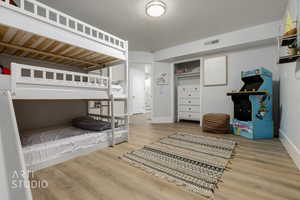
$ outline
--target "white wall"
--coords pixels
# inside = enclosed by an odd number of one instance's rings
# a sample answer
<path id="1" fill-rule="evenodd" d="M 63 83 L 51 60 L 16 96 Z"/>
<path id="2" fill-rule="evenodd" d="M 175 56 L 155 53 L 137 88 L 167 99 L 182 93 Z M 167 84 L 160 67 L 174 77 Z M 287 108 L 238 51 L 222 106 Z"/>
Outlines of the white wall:
<path id="1" fill-rule="evenodd" d="M 280 73 L 280 96 L 281 122 L 280 126 L 281 140 L 285 146 L 291 156 L 294 160 L 300 170 L 300 125 L 299 121 L 300 111 L 300 77 L 296 78 L 296 74 L 299 74 L 300 70 L 300 63 L 291 63 L 289 64 L 285 64 L 279 65 Z M 287 9 L 290 13 L 293 19 L 296 20 L 297 0 L 290 0 Z"/>
<path id="2" fill-rule="evenodd" d="M 53 101 L 19 101 L 14 101 L 14 105 L 18 126 L 20 131 L 36 129 L 48 127 L 52 126 L 70 124 L 73 118 L 87 115 L 87 101 L 81 100 L 77 100 L 71 101 L 73 100 Z"/>
<path id="3" fill-rule="evenodd" d="M 226 92 L 234 89 L 238 89 L 242 86 L 240 74 L 241 70 L 246 70 L 260 67 L 264 67 L 275 70 L 275 78 L 279 79 L 275 67 L 275 62 L 276 55 L 275 46 L 270 47 L 270 45 L 275 45 L 275 41 L 277 33 L 279 22 L 278 21 L 270 23 L 256 26 L 232 32 L 214 36 L 196 41 L 161 50 L 154 53 L 154 61 L 156 61 L 153 74 L 153 78 L 162 71 L 167 71 L 173 74 L 173 66 L 170 64 L 163 64 L 160 62 L 172 62 L 187 59 L 197 58 L 209 55 L 210 56 L 216 55 L 220 52 L 224 55 L 229 55 L 229 84 L 225 87 L 212 87 L 203 89 L 202 111 L 203 113 L 212 112 L 220 112 L 232 114 L 233 110 L 233 105 L 230 99 L 226 96 Z M 174 110 L 174 96 L 173 85 L 170 86 L 158 87 L 154 83 L 153 90 L 153 116 L 157 119 L 161 118 L 161 122 L 165 121 L 169 122 L 169 119 L 173 118 Z M 205 45 L 205 42 L 216 39 L 220 40 L 219 43 L 212 45 Z"/>
<path id="4" fill-rule="evenodd" d="M 155 62 L 152 69 L 152 84 L 153 92 L 152 90 L 153 99 L 152 120 L 153 123 L 169 123 L 173 122 L 174 117 L 173 115 L 174 111 L 172 105 L 174 93 L 173 89 L 174 85 L 173 66 L 169 63 Z M 170 81 L 168 85 L 157 85 L 156 82 L 157 77 L 162 73 L 168 73 L 169 75 L 169 81 Z"/>
<path id="5" fill-rule="evenodd" d="M 251 46 L 255 44 L 263 44 L 270 43 L 274 42 L 277 36 L 279 22 L 278 21 L 270 23 L 264 24 L 236 31 L 210 37 L 176 46 L 158 51 L 154 53 L 154 61 L 162 61 L 171 60 L 177 57 L 184 57 L 188 55 L 197 55 L 205 53 L 210 53 L 223 50 L 228 48 L 247 47 Z M 214 40 L 219 40 L 219 43 L 211 45 L 205 45 L 206 41 L 211 41 Z"/>
<path id="6" fill-rule="evenodd" d="M 128 57 L 129 55 L 129 62 L 136 63 L 152 63 L 154 59 L 153 58 L 154 55 L 153 54 L 149 52 L 139 51 L 130 51 Z"/>
<path id="7" fill-rule="evenodd" d="M 232 52 L 226 52 L 218 55 L 228 55 L 228 85 L 224 86 L 208 87 L 203 87 L 202 96 L 202 110 L 203 114 L 210 113 L 225 113 L 229 114 L 233 117 L 234 106 L 231 98 L 226 95 L 226 93 L 233 90 L 240 90 L 243 84 L 241 80 L 241 71 L 245 71 L 262 67 L 264 67 L 272 71 L 275 80 L 278 80 L 278 73 L 276 63 L 276 46 L 268 46 L 266 47 L 262 47 Z M 211 56 L 216 56 L 215 54 Z"/>
<path id="8" fill-rule="evenodd" d="M 273 78 L 275 82 L 279 80 L 278 69 L 276 63 L 276 46 L 264 46 L 236 51 L 230 51 L 206 56 L 201 58 L 201 60 L 206 57 L 221 55 L 228 55 L 228 86 L 206 87 L 202 87 L 202 106 L 201 104 L 202 114 L 209 113 L 226 113 L 233 116 L 233 108 L 234 106 L 231 98 L 226 95 L 227 92 L 241 89 L 243 84 L 241 80 L 241 71 L 244 71 L 254 69 L 261 67 L 265 67 L 273 72 Z M 153 77 L 154 81 L 153 86 L 153 122 L 157 123 L 172 122 L 174 119 L 174 99 L 173 64 L 167 63 L 155 62 L 153 70 Z M 170 85 L 161 86 L 157 86 L 154 79 L 162 72 L 166 72 L 170 73 Z M 201 66 L 201 70 L 203 70 L 203 66 Z M 201 76 L 204 74 L 201 71 Z M 203 81 L 203 76 L 200 80 Z"/>

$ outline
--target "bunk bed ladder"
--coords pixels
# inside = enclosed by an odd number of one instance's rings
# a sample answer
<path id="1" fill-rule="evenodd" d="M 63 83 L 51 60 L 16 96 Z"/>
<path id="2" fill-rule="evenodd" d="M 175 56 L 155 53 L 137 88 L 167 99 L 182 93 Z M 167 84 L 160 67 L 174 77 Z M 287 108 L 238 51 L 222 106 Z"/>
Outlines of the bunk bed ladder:
<path id="1" fill-rule="evenodd" d="M 110 66 L 108 69 L 108 75 L 109 79 L 108 90 L 109 99 L 108 104 L 109 105 L 108 110 L 108 116 L 110 116 L 112 132 L 112 140 L 111 147 L 114 147 L 115 143 L 115 125 L 114 108 L 114 98 L 112 92 L 112 69 Z"/>
<path id="2" fill-rule="evenodd" d="M 125 44 L 125 50 L 126 48 L 125 57 L 126 57 L 125 64 L 125 79 L 126 87 L 125 85 L 126 90 L 125 93 L 126 97 L 124 107 L 125 108 L 124 111 L 127 116 L 125 118 L 125 124 L 127 131 L 127 141 L 128 143 L 130 138 L 129 119 L 130 121 L 129 117 L 128 112 L 129 114 L 129 61 L 128 63 L 129 58 L 128 51 L 128 41 L 126 41 Z"/>
<path id="3" fill-rule="evenodd" d="M 22 186 L 23 185 L 19 186 L 20 182 L 28 184 L 28 173 L 26 169 L 24 158 L 17 125 L 13 103 L 10 91 L 4 90 L 0 90 L 0 105 L 1 109 L 0 118 L 0 163 L 1 161 L 0 170 L 0 176 L 4 178 L 0 179 L 1 190 L 0 188 L 1 195 L 1 199 L 9 200 L 14 199 L 32 200 L 30 188 Z"/>
<path id="4" fill-rule="evenodd" d="M 114 147 L 115 143 L 115 122 L 114 107 L 114 96 L 112 95 L 110 95 L 110 104 L 111 112 L 110 110 L 111 115 L 109 116 L 111 116 L 111 120 L 112 134 L 112 147 Z"/>

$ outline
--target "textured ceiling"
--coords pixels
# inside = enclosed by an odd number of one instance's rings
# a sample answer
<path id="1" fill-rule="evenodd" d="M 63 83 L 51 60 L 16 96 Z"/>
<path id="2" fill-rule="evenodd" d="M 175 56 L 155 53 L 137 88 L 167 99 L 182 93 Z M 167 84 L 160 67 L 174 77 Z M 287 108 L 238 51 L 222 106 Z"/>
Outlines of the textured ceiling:
<path id="1" fill-rule="evenodd" d="M 129 41 L 129 46 L 130 50 L 141 51 L 154 51 L 214 35 L 232 31 L 256 25 L 278 20 L 282 18 L 288 0 L 163 0 L 168 6 L 167 14 L 159 18 L 151 18 L 145 14 L 145 4 L 150 0 L 39 0 L 39 1 L 95 26 Z"/>

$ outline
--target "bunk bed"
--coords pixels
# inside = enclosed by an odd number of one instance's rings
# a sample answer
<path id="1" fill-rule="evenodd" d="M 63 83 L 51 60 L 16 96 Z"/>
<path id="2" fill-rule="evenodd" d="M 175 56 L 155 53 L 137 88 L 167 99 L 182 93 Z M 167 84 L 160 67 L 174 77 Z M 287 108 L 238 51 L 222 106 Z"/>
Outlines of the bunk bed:
<path id="1" fill-rule="evenodd" d="M 2 110 L 0 114 L 0 161 L 5 164 L 0 169 L 0 174 L 6 174 L 7 180 L 1 180 L 1 184 L 6 192 L 3 199 L 23 199 L 28 200 L 32 199 L 29 188 L 11 188 L 11 175 L 16 171 L 23 174 L 30 170 L 36 170 L 53 165 L 78 156 L 129 140 L 129 122 L 127 112 L 128 108 L 128 42 L 88 24 L 54 9 L 35 0 L 0 0 L 0 53 L 12 56 L 44 61 L 50 65 L 51 63 L 81 68 L 82 73 L 70 71 L 27 65 L 19 63 L 11 63 L 11 75 L 0 75 L 0 106 Z M 13 101 L 23 101 L 42 100 L 82 100 L 99 102 L 106 101 L 109 113 L 104 114 L 100 112 L 89 114 L 89 118 L 110 122 L 110 128 L 104 131 L 89 131 L 69 126 L 61 127 L 52 127 L 48 129 L 29 131 L 23 134 L 28 136 L 27 140 L 21 137 L 17 125 Z M 111 76 L 111 66 L 122 64 L 125 69 L 123 84 L 113 84 Z M 114 110 L 114 101 L 122 101 L 124 105 L 124 114 L 116 116 Z M 106 68 L 109 72 L 107 77 L 88 73 L 89 71 Z"/>
<path id="2" fill-rule="evenodd" d="M 23 64 L 11 63 L 11 76 L 2 75 L 0 78 L 1 83 L 0 89 L 10 91 L 12 100 L 65 100 L 69 99 L 74 100 L 79 99 L 103 101 L 110 102 L 114 99 L 121 100 L 126 100 L 124 93 L 117 92 L 116 95 L 112 89 L 110 78 L 98 75 L 59 70 L 26 65 Z M 36 140 L 42 140 L 42 142 L 28 144 L 28 142 L 22 143 L 26 166 L 29 170 L 34 171 L 83 154 L 89 152 L 122 142 L 127 140 L 127 126 L 125 123 L 126 113 L 122 116 L 113 116 L 109 113 L 104 114 L 95 110 L 89 116 L 95 119 L 108 121 L 117 125 L 114 130 L 95 132 L 87 131 L 69 127 L 50 127 L 48 131 L 42 130 L 33 130 L 26 133 L 20 133 L 21 136 L 25 135 L 30 136 Z M 48 135 L 54 136 L 55 140 L 46 136 Z M 64 135 L 69 137 L 60 138 L 59 135 Z M 111 113 L 115 112 L 110 107 Z M 113 139 L 109 136 L 113 134 Z"/>

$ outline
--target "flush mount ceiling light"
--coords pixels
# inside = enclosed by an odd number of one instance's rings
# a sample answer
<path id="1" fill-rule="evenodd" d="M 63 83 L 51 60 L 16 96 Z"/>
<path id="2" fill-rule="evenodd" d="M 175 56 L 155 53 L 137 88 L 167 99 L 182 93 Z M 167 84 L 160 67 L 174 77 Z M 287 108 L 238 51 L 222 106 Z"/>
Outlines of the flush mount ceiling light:
<path id="1" fill-rule="evenodd" d="M 152 17 L 159 17 L 165 14 L 166 12 L 166 7 L 167 7 L 165 3 L 159 0 L 153 0 L 149 2 L 146 5 L 146 14 Z"/>

